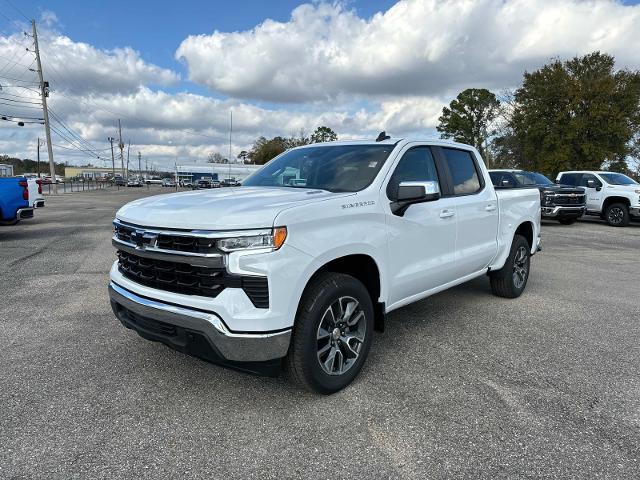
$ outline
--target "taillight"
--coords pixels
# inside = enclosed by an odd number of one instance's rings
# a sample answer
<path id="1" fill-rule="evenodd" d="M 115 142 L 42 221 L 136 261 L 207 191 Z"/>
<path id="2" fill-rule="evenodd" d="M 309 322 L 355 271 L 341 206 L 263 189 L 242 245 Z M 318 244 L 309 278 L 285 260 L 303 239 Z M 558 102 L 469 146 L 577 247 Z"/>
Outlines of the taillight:
<path id="1" fill-rule="evenodd" d="M 22 195 L 22 196 L 24 200 L 29 200 L 28 185 L 27 181 L 19 181 L 19 185 L 23 187 L 24 189 Z"/>
<path id="2" fill-rule="evenodd" d="M 37 180 L 36 182 L 38 186 L 38 194 L 42 194 L 42 185 L 40 180 Z"/>

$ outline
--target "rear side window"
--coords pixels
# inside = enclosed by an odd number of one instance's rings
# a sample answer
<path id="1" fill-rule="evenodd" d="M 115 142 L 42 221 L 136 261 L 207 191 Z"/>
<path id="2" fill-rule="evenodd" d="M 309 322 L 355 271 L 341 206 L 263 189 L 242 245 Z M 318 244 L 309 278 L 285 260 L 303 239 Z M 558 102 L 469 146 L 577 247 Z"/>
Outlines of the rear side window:
<path id="1" fill-rule="evenodd" d="M 401 182 L 412 181 L 438 181 L 438 177 L 434 159 L 430 147 L 415 147 L 407 151 L 403 156 L 397 165 L 393 174 L 387 186 L 387 195 L 389 199 L 393 200 L 397 199 L 398 186 Z"/>
<path id="2" fill-rule="evenodd" d="M 462 150 L 447 148 L 442 148 L 444 159 L 448 166 L 452 178 L 454 195 L 458 195 L 471 194 L 479 191 L 482 187 L 475 162 L 470 152 Z"/>

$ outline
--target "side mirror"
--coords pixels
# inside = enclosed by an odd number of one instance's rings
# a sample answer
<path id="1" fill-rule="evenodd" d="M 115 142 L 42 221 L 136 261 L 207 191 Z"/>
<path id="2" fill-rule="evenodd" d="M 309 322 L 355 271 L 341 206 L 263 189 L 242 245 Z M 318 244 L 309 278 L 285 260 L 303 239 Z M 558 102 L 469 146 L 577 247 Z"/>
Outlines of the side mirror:
<path id="1" fill-rule="evenodd" d="M 398 187 L 397 199 L 391 203 L 391 207 L 392 213 L 402 217 L 409 206 L 417 203 L 421 203 L 438 200 L 440 197 L 440 191 L 438 182 L 432 181 L 424 182 L 401 182 Z"/>

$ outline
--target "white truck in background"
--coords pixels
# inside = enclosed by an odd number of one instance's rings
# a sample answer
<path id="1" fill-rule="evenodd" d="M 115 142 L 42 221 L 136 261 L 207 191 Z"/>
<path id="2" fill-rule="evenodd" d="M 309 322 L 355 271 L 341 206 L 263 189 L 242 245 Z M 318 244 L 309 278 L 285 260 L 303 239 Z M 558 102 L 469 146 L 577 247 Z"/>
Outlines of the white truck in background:
<path id="1" fill-rule="evenodd" d="M 588 215 L 598 215 L 605 220 L 610 226 L 619 227 L 628 226 L 631 218 L 640 219 L 640 184 L 626 175 L 619 173 L 603 171 L 565 171 L 558 174 L 555 183 L 583 187 L 586 192 L 586 209 Z"/>
<path id="2" fill-rule="evenodd" d="M 494 295 L 515 299 L 524 291 L 530 272 L 530 256 L 540 249 L 540 195 L 537 187 L 506 189 L 496 192 L 481 157 L 472 146 L 439 140 L 391 139 L 381 134 L 377 141 L 320 143 L 287 150 L 243 181 L 242 187 L 174 193 L 136 200 L 124 206 L 115 214 L 113 243 L 118 256 L 111 269 L 109 289 L 111 305 L 118 320 L 144 337 L 206 360 L 254 372 L 274 373 L 284 366 L 296 382 L 309 389 L 326 394 L 342 389 L 356 377 L 368 355 L 374 330 L 383 330 L 386 313 L 480 276 L 488 275 Z"/>
<path id="3" fill-rule="evenodd" d="M 29 206 L 32 208 L 41 208 L 45 206 L 45 199 L 42 190 L 42 181 L 37 178 L 32 178 L 27 178 L 29 197 Z"/>

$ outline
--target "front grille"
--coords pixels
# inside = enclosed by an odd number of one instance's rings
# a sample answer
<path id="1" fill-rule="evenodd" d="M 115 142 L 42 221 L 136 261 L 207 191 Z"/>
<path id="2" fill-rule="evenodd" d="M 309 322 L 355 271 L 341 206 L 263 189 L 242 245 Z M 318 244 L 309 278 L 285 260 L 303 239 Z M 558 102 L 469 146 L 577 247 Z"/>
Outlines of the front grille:
<path id="1" fill-rule="evenodd" d="M 219 253 L 215 244 L 215 239 L 194 235 L 184 234 L 158 233 L 152 246 L 158 248 L 166 250 L 173 250 L 181 252 L 202 253 L 202 254 L 215 253 Z M 150 240 L 144 237 L 143 233 L 147 231 L 146 229 L 120 223 L 116 223 L 115 228 L 115 235 L 118 239 L 131 244 L 148 244 Z"/>
<path id="2" fill-rule="evenodd" d="M 216 251 L 215 246 L 215 240 L 201 237 L 179 236 L 159 234 L 157 240 L 157 247 L 166 250 L 174 250 L 183 252 L 204 253 L 211 253 Z"/>
<path id="3" fill-rule="evenodd" d="M 267 278 L 232 275 L 222 268 L 195 266 L 182 263 L 147 258 L 119 250 L 117 254 L 119 259 L 118 266 L 121 273 L 127 278 L 135 282 L 149 287 L 181 294 L 202 296 L 215 298 L 225 288 L 242 288 L 256 308 L 269 308 L 269 300 L 268 283 Z"/>
<path id="4" fill-rule="evenodd" d="M 585 196 L 583 195 L 574 196 L 564 195 L 557 195 L 555 198 L 555 204 L 559 206 L 579 206 L 585 204 Z"/>

